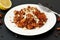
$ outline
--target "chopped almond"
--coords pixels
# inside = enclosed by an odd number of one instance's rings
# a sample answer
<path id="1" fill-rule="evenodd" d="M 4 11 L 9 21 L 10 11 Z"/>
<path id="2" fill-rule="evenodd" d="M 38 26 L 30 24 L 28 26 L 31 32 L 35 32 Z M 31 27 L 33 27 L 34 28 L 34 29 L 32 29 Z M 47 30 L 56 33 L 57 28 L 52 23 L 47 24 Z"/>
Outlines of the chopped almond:
<path id="1" fill-rule="evenodd" d="M 60 27 L 57 27 L 59 28 L 55 28 L 58 30 L 60 30 Z"/>

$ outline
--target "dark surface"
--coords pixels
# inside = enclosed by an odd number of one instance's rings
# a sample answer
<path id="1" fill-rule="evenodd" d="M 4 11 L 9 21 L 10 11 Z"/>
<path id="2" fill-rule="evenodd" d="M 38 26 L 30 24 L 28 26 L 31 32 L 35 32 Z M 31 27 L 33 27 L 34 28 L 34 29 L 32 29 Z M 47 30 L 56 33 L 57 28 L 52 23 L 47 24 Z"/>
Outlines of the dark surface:
<path id="1" fill-rule="evenodd" d="M 57 22 L 53 29 L 52 29 L 48 32 L 41 35 L 34 36 L 30 37 L 18 35 L 14 33 L 7 29 L 5 25 L 4 24 L 0 26 L 0 40 L 60 40 L 60 35 L 56 34 L 59 32 L 60 32 L 60 31 L 58 31 L 57 32 L 56 27 L 60 27 L 60 23 L 58 22 Z M 13 5 L 12 6 L 11 8 L 18 5 L 28 3 L 34 3 L 35 4 L 40 3 L 48 7 L 54 11 L 57 11 L 55 12 L 60 13 L 60 0 L 12 0 Z M 0 14 L 1 13 L 5 15 L 8 10 L 4 11 L 0 10 Z M 2 21 L 4 21 L 4 17 L 3 16 Z"/>

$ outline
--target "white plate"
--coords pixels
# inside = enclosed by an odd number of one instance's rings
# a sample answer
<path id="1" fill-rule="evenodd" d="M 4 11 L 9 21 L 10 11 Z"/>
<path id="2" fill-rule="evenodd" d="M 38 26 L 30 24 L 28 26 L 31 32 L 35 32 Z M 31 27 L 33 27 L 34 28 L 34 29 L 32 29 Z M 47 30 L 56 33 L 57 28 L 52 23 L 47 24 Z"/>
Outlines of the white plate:
<path id="1" fill-rule="evenodd" d="M 13 32 L 18 34 L 21 35 L 31 36 L 41 34 L 46 32 L 53 28 L 53 26 L 54 26 L 56 22 L 56 18 L 55 14 L 51 12 L 49 13 L 42 10 L 39 6 L 40 5 L 34 4 L 22 4 L 24 5 L 20 5 L 13 8 L 8 11 L 5 16 L 4 21 L 7 28 Z M 36 7 L 42 12 L 44 12 L 47 17 L 48 20 L 47 21 L 45 24 L 46 25 L 44 25 L 40 28 L 33 29 L 31 30 L 19 28 L 13 23 L 12 23 L 14 15 L 14 10 L 21 10 L 22 8 L 26 8 L 27 6 L 31 6 Z"/>

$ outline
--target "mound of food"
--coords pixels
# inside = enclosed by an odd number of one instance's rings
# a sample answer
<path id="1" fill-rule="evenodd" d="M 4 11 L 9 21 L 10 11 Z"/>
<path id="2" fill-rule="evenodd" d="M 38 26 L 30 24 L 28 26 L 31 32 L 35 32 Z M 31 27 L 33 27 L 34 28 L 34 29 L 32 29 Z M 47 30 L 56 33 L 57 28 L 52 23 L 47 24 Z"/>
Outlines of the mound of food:
<path id="1" fill-rule="evenodd" d="M 46 23 L 47 19 L 45 14 L 41 12 L 35 7 L 28 6 L 27 8 L 24 8 L 19 11 L 15 10 L 14 13 L 15 17 L 14 15 L 14 22 L 18 27 L 22 28 L 33 29 L 39 27 L 41 27 Z"/>

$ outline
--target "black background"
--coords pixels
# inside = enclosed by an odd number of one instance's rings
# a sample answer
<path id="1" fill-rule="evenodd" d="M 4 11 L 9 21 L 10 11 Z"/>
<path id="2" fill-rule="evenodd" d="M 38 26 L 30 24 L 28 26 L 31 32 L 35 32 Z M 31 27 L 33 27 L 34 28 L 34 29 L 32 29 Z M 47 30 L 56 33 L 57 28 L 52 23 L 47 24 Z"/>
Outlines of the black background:
<path id="1" fill-rule="evenodd" d="M 34 36 L 28 37 L 30 36 L 26 36 L 18 35 L 12 32 L 6 28 L 5 24 L 2 24 L 0 27 L 0 40 L 60 40 L 60 35 L 57 34 L 60 33 L 60 31 L 57 31 L 56 28 L 59 27 L 60 27 L 60 23 L 58 21 L 55 26 L 53 27 L 55 28 L 53 28 L 49 31 L 48 32 L 41 35 Z M 26 4 L 30 3 L 33 4 L 31 3 L 36 4 L 40 3 L 49 8 L 58 13 L 60 13 L 60 0 L 11 0 L 12 2 L 13 3 L 11 8 L 18 5 L 22 4 Z M 4 11 L 0 10 L 0 14 L 1 13 L 5 15 L 8 10 Z M 4 21 L 4 16 L 2 19 L 3 23 Z M 1 20 L 1 19 L 0 18 L 0 20 Z"/>

